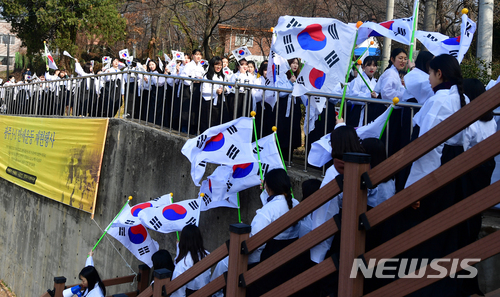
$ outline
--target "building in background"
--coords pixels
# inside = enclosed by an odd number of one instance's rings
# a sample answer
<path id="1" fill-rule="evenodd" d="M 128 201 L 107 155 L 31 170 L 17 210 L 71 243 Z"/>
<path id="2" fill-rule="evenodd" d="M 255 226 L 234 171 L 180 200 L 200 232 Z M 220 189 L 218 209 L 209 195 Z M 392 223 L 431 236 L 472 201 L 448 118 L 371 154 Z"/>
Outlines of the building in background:
<path id="1" fill-rule="evenodd" d="M 233 50 L 246 45 L 252 54 L 251 56 L 247 57 L 247 60 L 253 60 L 258 64 L 267 59 L 271 45 L 272 33 L 271 29 L 270 29 L 235 27 L 230 25 L 220 24 L 218 26 L 221 45 L 224 49 L 224 55 L 229 56 L 232 50 Z"/>
<path id="2" fill-rule="evenodd" d="M 0 71 L 7 71 L 7 53 L 9 50 L 9 70 L 12 71 L 14 70 L 15 53 L 22 50 L 21 44 L 21 40 L 15 37 L 15 35 L 11 31 L 11 24 L 3 19 L 0 19 Z"/>

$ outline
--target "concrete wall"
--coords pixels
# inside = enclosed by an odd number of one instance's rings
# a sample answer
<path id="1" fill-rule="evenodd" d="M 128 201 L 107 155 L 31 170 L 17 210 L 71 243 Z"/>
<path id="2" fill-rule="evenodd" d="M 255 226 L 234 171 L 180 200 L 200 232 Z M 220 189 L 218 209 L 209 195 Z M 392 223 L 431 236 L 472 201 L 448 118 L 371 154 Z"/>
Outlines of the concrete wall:
<path id="1" fill-rule="evenodd" d="M 132 205 L 152 199 L 166 193 L 174 192 L 174 201 L 195 198 L 199 189 L 194 186 L 190 174 L 190 163 L 180 152 L 186 140 L 185 138 L 123 120 L 111 119 L 110 122 L 103 161 L 94 222 L 90 219 L 90 215 L 16 186 L 0 178 L 0 276 L 18 296 L 39 296 L 49 288 L 53 289 L 53 276 L 66 276 L 68 285 L 79 283 L 78 274 L 84 265 L 87 254 L 102 234 L 97 225 L 104 229 L 119 211 L 129 195 L 133 195 Z M 228 225 L 238 221 L 237 209 L 220 208 L 201 213 L 200 224 L 205 240 L 205 246 L 210 252 L 229 239 Z M 95 256 L 95 265 L 103 279 L 132 274 L 130 270 L 108 240 L 103 239 L 97 248 Z M 260 205 L 259 192 L 256 188 L 241 193 L 242 222 L 249 224 Z M 161 247 L 175 253 L 175 234 L 163 234 L 149 231 L 153 238 L 158 241 Z M 109 238 L 135 271 L 140 263 L 115 238 Z M 310 177 L 298 170 L 298 173 L 291 173 L 295 195 L 300 196 L 300 182 Z M 108 288 L 108 295 L 120 292 L 132 291 L 136 287 L 120 286 L 117 290 Z"/>

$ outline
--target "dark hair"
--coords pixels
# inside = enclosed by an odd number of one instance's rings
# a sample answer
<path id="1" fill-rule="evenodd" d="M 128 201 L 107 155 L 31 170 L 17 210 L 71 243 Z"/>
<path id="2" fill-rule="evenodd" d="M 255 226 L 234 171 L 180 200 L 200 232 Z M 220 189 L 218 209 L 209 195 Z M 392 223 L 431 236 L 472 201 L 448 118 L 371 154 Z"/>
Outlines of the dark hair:
<path id="1" fill-rule="evenodd" d="M 206 74 L 207 79 L 212 80 L 214 76 L 215 75 L 216 75 L 223 80 L 224 80 L 224 74 L 222 70 L 220 72 L 216 72 L 214 67 L 217 63 L 218 64 L 222 65 L 222 59 L 218 56 L 214 56 L 209 62 L 208 70 Z"/>
<path id="2" fill-rule="evenodd" d="M 195 264 L 206 256 L 207 256 L 203 243 L 203 239 L 201 233 L 199 229 L 196 225 L 186 225 L 182 230 L 180 237 L 179 244 L 179 252 L 178 256 L 175 261 L 176 264 L 180 262 L 189 252 Z"/>
<path id="3" fill-rule="evenodd" d="M 320 189 L 321 183 L 322 183 L 320 180 L 316 179 L 311 179 L 304 181 L 302 184 L 302 201 L 303 201 L 319 189 Z"/>
<path id="4" fill-rule="evenodd" d="M 167 250 L 161 249 L 154 253 L 151 258 L 153 263 L 153 265 L 155 270 L 165 268 L 173 272 L 175 266 L 173 262 L 172 258 L 170 254 Z"/>
<path id="5" fill-rule="evenodd" d="M 157 63 L 154 60 L 150 59 L 147 64 L 146 67 L 147 65 L 147 72 L 152 72 L 152 70 L 151 70 L 149 65 L 150 63 L 154 63 L 155 65 L 155 71 L 159 71 L 160 70 Z"/>
<path id="6" fill-rule="evenodd" d="M 200 52 L 202 51 L 198 49 L 194 49 L 192 52 L 192 56 L 196 55 L 198 53 L 203 54 Z"/>
<path id="7" fill-rule="evenodd" d="M 256 65 L 254 61 L 249 60 L 247 65 L 248 65 L 252 64 L 255 70 L 256 69 L 257 69 Z"/>
<path id="8" fill-rule="evenodd" d="M 371 158 L 370 164 L 371 168 L 373 168 L 387 159 L 387 157 L 385 145 L 383 141 L 377 138 L 367 138 L 362 140 L 362 146 L 365 151 L 365 153 L 370 154 Z"/>
<path id="9" fill-rule="evenodd" d="M 333 159 L 337 159 L 342 160 L 344 153 L 352 152 L 357 153 L 364 153 L 364 150 L 360 143 L 360 140 L 354 128 L 350 126 L 341 126 L 331 132 L 331 142 L 332 150 L 331 154 Z"/>
<path id="10" fill-rule="evenodd" d="M 287 173 L 284 169 L 279 168 L 268 171 L 264 178 L 264 181 L 268 188 L 276 195 L 284 195 L 289 209 L 293 207 L 291 191 L 291 184 L 290 179 Z"/>
<path id="11" fill-rule="evenodd" d="M 88 290 L 90 291 L 94 288 L 96 284 L 98 284 L 104 296 L 106 296 L 106 289 L 96 269 L 92 266 L 87 266 L 82 269 L 79 275 L 79 277 L 83 277 L 87 280 L 88 286 Z"/>
<path id="12" fill-rule="evenodd" d="M 433 54 L 427 51 L 420 51 L 415 62 L 415 67 L 428 74 L 429 72 L 429 65 L 434 56 Z"/>
<path id="13" fill-rule="evenodd" d="M 300 58 L 292 58 L 287 60 L 289 65 L 291 65 L 296 59 L 299 65 L 299 66 L 296 72 L 292 72 L 292 70 L 291 69 L 286 72 L 287 78 L 288 79 L 290 79 L 292 76 L 293 74 L 297 79 L 300 73 L 301 67 L 301 63 L 299 59 Z"/>
<path id="14" fill-rule="evenodd" d="M 258 73 L 259 74 L 262 76 L 264 76 L 264 71 L 266 71 L 268 66 L 268 60 L 264 60 L 261 64 L 259 68 Z"/>
<path id="15" fill-rule="evenodd" d="M 407 56 L 407 52 L 402 48 L 396 48 L 392 50 L 391 53 L 388 66 L 387 67 L 385 70 L 389 69 L 393 64 L 391 59 L 394 58 L 394 59 L 401 53 L 405 53 Z"/>
<path id="16" fill-rule="evenodd" d="M 235 73 L 238 72 L 242 62 L 246 63 L 247 65 L 248 63 L 248 61 L 244 58 L 238 61 L 237 62 L 235 65 L 236 68 L 234 70 Z"/>
<path id="17" fill-rule="evenodd" d="M 470 78 L 472 79 L 464 79 L 463 81 L 463 85 L 464 93 L 470 100 L 471 101 L 475 99 L 483 93 L 487 91 L 486 90 L 482 82 L 479 80 L 475 78 Z M 480 121 L 485 122 L 489 121 L 493 119 L 493 111 L 490 111 L 485 114 L 479 119 Z"/>
<path id="18" fill-rule="evenodd" d="M 9 81 L 11 78 L 14 78 L 14 75 L 9 75 L 8 78 Z"/>
<path id="19" fill-rule="evenodd" d="M 441 70 L 443 82 L 449 82 L 457 86 L 460 97 L 460 104 L 462 108 L 466 105 L 465 98 L 463 94 L 463 79 L 460 66 L 456 58 L 448 54 L 443 54 L 436 57 L 430 61 L 429 67 L 436 72 L 439 70 Z"/>
<path id="20" fill-rule="evenodd" d="M 90 69 L 92 68 L 92 64 L 89 62 L 87 62 L 84 66 L 83 68 L 84 72 L 89 74 L 93 72 Z"/>
<path id="21" fill-rule="evenodd" d="M 363 62 L 363 66 L 369 66 L 373 65 L 377 66 L 377 64 L 378 60 L 376 56 L 369 56 L 365 57 L 365 58 Z"/>

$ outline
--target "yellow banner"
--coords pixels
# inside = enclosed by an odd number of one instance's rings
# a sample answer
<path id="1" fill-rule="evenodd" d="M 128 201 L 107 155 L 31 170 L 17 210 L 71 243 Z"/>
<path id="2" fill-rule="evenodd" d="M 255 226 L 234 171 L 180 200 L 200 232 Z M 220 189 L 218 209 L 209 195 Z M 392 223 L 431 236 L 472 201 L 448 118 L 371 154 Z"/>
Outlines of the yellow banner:
<path id="1" fill-rule="evenodd" d="M 95 204 L 108 123 L 108 119 L 47 118 L 0 116 L 0 130 L 4 134 L 0 139 L 0 177 L 27 189 L 57 201 L 90 213 L 94 213 Z"/>

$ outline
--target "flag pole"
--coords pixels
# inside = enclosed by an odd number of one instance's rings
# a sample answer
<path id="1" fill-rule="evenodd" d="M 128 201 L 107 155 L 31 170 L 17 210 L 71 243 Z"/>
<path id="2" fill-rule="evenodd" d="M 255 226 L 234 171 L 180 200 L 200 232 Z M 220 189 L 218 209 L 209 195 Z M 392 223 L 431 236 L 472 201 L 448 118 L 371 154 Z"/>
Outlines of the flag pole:
<path id="1" fill-rule="evenodd" d="M 280 146 L 278 138 L 276 131 L 277 131 L 277 127 L 273 125 L 272 130 L 274 133 L 278 150 L 279 151 L 283 166 L 284 170 L 288 173 L 283 156 Z M 293 189 L 291 188 L 290 187 L 292 198 L 294 198 Z"/>
<path id="2" fill-rule="evenodd" d="M 363 76 L 361 72 L 359 72 L 360 71 L 356 68 L 358 67 L 354 67 L 355 71 L 358 72 L 359 75 L 360 76 L 367 87 L 369 89 L 370 93 L 374 91 L 372 90 L 367 82 Z M 361 63 L 361 60 L 358 60 L 358 65 L 362 64 Z"/>
<path id="3" fill-rule="evenodd" d="M 108 226 L 105 230 L 104 232 L 92 249 L 93 252 L 95 250 L 97 246 L 108 231 L 111 227 L 112 225 L 120 215 L 124 209 L 128 204 L 131 199 L 132 201 L 132 196 L 129 196 L 127 201 L 123 206 L 119 212 Z"/>
<path id="4" fill-rule="evenodd" d="M 362 65 L 358 62 L 360 61 L 362 56 L 369 50 L 371 44 L 372 46 L 374 43 L 374 41 L 370 41 L 369 45 L 368 46 L 359 57 L 356 62 L 357 63 L 360 65 Z"/>
<path id="5" fill-rule="evenodd" d="M 385 122 L 380 134 L 379 139 L 381 139 L 389 120 L 393 110 L 395 106 L 399 101 L 399 99 L 398 97 L 394 97 L 393 99 L 393 103 L 390 108 L 391 108 Z"/>
<path id="6" fill-rule="evenodd" d="M 238 211 L 238 217 L 239 223 L 242 223 L 241 216 L 240 207 L 240 203 L 239 192 L 237 192 L 237 199 L 238 209 L 237 207 Z"/>
<path id="7" fill-rule="evenodd" d="M 260 154 L 260 150 L 258 144 L 258 137 L 256 127 L 255 119 L 256 113 L 255 111 L 251 111 L 251 113 L 250 113 L 252 117 L 253 127 L 256 145 L 256 147 L 258 158 L 259 169 L 260 179 L 263 180 L 262 166 L 261 163 Z"/>
<path id="8" fill-rule="evenodd" d="M 46 68 L 48 66 L 47 53 L 46 41 L 44 41 L 44 48 L 45 56 L 44 56 L 46 64 Z"/>
<path id="9" fill-rule="evenodd" d="M 177 239 L 177 241 L 180 241 L 179 233 L 180 232 L 176 231 Z M 171 198 L 170 198 L 172 205 L 173 203 L 173 193 L 170 193 Z M 199 195 L 203 197 L 204 195 L 204 193 L 202 193 Z"/>
<path id="10" fill-rule="evenodd" d="M 415 35 L 416 29 L 418 22 L 417 20 L 418 18 L 419 0 L 415 0 L 416 2 L 415 9 L 413 13 L 413 25 L 411 38 L 410 42 L 409 61 L 412 61 L 413 57 L 413 53 L 415 45 Z M 411 69 L 408 69 L 408 73 L 410 70 Z"/>
<path id="11" fill-rule="evenodd" d="M 354 54 L 354 52 L 356 45 L 358 34 L 358 29 L 363 23 L 364 22 L 358 21 L 356 25 L 356 33 L 355 38 L 350 57 L 349 63 L 349 67 L 348 67 L 345 79 L 345 83 L 343 88 L 343 92 L 340 109 L 339 114 L 339 119 L 342 118 L 343 110 L 345 102 L 345 98 L 346 94 L 347 86 L 349 75 L 352 65 L 352 61 Z"/>

